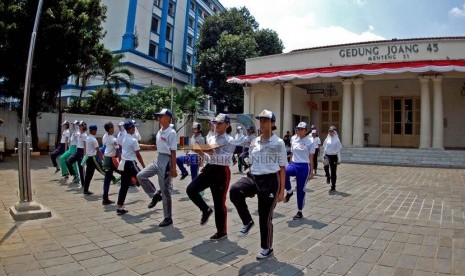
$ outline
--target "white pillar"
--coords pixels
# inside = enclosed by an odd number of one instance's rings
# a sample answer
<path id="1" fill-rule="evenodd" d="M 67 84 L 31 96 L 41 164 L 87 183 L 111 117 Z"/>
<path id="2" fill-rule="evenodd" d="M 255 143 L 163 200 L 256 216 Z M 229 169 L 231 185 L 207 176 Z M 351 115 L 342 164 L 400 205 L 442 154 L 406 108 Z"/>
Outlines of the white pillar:
<path id="1" fill-rule="evenodd" d="M 364 147 L 364 124 L 363 95 L 362 90 L 363 78 L 358 78 L 353 80 L 354 86 L 354 116 L 353 139 L 353 147 Z"/>
<path id="2" fill-rule="evenodd" d="M 282 117 L 283 123 L 283 128 L 282 132 L 283 134 L 289 131 L 292 133 L 293 126 L 292 125 L 292 97 L 291 92 L 293 85 L 289 83 L 285 83 L 284 86 L 284 93 L 283 114 L 283 119 Z"/>
<path id="3" fill-rule="evenodd" d="M 245 86 L 243 88 L 244 95 L 243 100 L 244 103 L 243 108 L 243 113 L 246 114 L 250 114 L 250 93 L 251 87 Z"/>
<path id="4" fill-rule="evenodd" d="M 353 120 L 352 116 L 353 112 L 352 105 L 352 96 L 351 85 L 352 83 L 350 79 L 345 79 L 342 81 L 343 87 L 343 104 L 342 109 L 343 107 L 342 126 L 342 143 L 344 147 L 348 146 L 352 146 L 353 126 Z"/>
<path id="5" fill-rule="evenodd" d="M 249 113 L 252 114 L 257 114 L 257 111 L 255 109 L 255 92 L 251 89 L 249 93 L 250 95 L 249 94 L 250 99 L 249 108 Z M 260 110 L 259 112 L 261 112 Z"/>
<path id="6" fill-rule="evenodd" d="M 432 78 L 434 90 L 434 94 L 433 125 L 433 139 L 432 146 L 433 148 L 442 149 L 444 148 L 443 141 L 443 109 L 442 86 L 442 82 L 443 76 L 436 76 Z"/>
<path id="7" fill-rule="evenodd" d="M 417 79 L 419 79 L 421 87 L 421 111 L 420 134 L 420 148 L 431 148 L 431 121 L 430 106 L 429 85 L 430 77 L 421 76 Z"/>

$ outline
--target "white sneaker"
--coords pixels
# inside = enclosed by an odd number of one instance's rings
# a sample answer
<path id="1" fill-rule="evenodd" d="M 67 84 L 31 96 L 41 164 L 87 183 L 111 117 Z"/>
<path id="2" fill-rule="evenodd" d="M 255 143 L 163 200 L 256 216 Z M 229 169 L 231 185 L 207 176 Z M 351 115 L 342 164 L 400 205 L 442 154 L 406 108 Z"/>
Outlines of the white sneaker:
<path id="1" fill-rule="evenodd" d="M 273 255 L 273 249 L 261 249 L 259 253 L 257 254 L 256 259 L 258 260 L 265 259 Z"/>

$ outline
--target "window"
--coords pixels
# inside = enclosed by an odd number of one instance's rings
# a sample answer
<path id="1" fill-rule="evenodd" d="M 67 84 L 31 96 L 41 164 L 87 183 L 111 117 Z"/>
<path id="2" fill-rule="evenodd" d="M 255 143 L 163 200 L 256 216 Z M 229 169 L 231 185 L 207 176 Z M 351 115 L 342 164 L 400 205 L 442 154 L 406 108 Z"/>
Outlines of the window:
<path id="1" fill-rule="evenodd" d="M 158 28 L 159 22 L 158 18 L 154 17 L 152 17 L 151 31 L 155 33 L 158 33 Z"/>
<path id="2" fill-rule="evenodd" d="M 195 25 L 194 23 L 194 19 L 193 18 L 189 18 L 188 21 L 188 26 L 193 29 Z"/>
<path id="3" fill-rule="evenodd" d="M 171 51 L 167 49 L 166 50 L 166 58 L 165 62 L 167 63 L 171 63 Z"/>
<path id="4" fill-rule="evenodd" d="M 190 4 L 190 9 L 193 11 L 195 11 L 195 3 L 191 1 Z"/>
<path id="5" fill-rule="evenodd" d="M 162 3 L 162 0 L 154 0 L 154 5 L 160 7 L 161 7 Z"/>
<path id="6" fill-rule="evenodd" d="M 191 66 L 192 64 L 192 55 L 191 54 L 187 54 L 186 59 L 186 61 L 187 65 Z"/>
<path id="7" fill-rule="evenodd" d="M 168 10 L 168 14 L 173 17 L 174 17 L 174 3 L 170 2 L 169 5 Z"/>
<path id="8" fill-rule="evenodd" d="M 188 35 L 187 44 L 191 47 L 193 47 L 193 42 L 194 40 L 192 36 L 190 35 Z"/>
<path id="9" fill-rule="evenodd" d="M 171 41 L 172 36 L 171 32 L 172 34 L 172 27 L 168 25 L 166 28 L 166 40 Z"/>
<path id="10" fill-rule="evenodd" d="M 149 51 L 148 55 L 151 57 L 155 57 L 154 58 L 156 57 L 157 49 L 157 45 L 153 43 L 150 43 L 149 47 Z"/>

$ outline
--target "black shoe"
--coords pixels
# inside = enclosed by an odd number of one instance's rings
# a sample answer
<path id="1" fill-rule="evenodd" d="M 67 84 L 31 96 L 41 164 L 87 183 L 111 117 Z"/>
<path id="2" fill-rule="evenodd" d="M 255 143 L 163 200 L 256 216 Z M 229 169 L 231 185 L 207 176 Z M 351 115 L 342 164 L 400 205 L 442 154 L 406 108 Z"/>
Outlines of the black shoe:
<path id="1" fill-rule="evenodd" d="M 86 195 L 91 195 L 94 193 L 89 191 L 84 191 L 83 194 Z"/>
<path id="2" fill-rule="evenodd" d="M 326 182 L 328 184 L 330 184 L 330 177 L 327 177 Z"/>
<path id="3" fill-rule="evenodd" d="M 159 227 L 165 227 L 173 224 L 173 222 L 172 218 L 165 218 L 159 225 Z"/>
<path id="4" fill-rule="evenodd" d="M 259 260 L 265 259 L 273 255 L 273 249 L 261 249 L 259 253 L 257 254 L 256 259 Z"/>
<path id="5" fill-rule="evenodd" d="M 303 218 L 303 216 L 302 212 L 298 211 L 297 213 L 293 218 L 293 220 L 299 220 Z"/>
<path id="6" fill-rule="evenodd" d="M 129 212 L 127 211 L 129 210 L 127 210 L 123 208 L 119 209 L 117 209 L 116 212 L 118 215 L 123 215 Z"/>
<path id="7" fill-rule="evenodd" d="M 102 200 L 102 205 L 108 205 L 116 203 L 115 202 L 111 200 Z"/>
<path id="8" fill-rule="evenodd" d="M 227 238 L 227 234 L 225 233 L 216 233 L 210 237 L 210 241 L 217 241 Z"/>
<path id="9" fill-rule="evenodd" d="M 244 237 L 248 234 L 250 230 L 254 225 L 254 221 L 252 219 L 252 221 L 242 227 L 243 228 L 239 231 L 238 236 L 240 237 Z"/>
<path id="10" fill-rule="evenodd" d="M 148 206 L 149 209 L 155 207 L 157 203 L 161 201 L 162 199 L 162 195 L 159 193 L 157 193 L 153 196 L 152 200 Z"/>
<path id="11" fill-rule="evenodd" d="M 69 178 L 69 174 L 66 174 L 62 175 L 62 178 L 67 179 Z"/>
<path id="12" fill-rule="evenodd" d="M 56 167 L 55 174 L 60 171 L 60 168 L 58 167 Z"/>
<path id="13" fill-rule="evenodd" d="M 329 191 L 328 193 L 330 194 L 334 194 L 336 191 L 334 187 L 332 187 Z"/>
<path id="14" fill-rule="evenodd" d="M 200 220 L 200 225 L 205 225 L 208 221 L 210 216 L 212 215 L 213 211 L 210 207 L 207 211 L 202 213 L 201 222 Z"/>
<path id="15" fill-rule="evenodd" d="M 182 180 L 186 178 L 189 174 L 187 173 L 182 173 L 180 180 Z"/>
<path id="16" fill-rule="evenodd" d="M 284 201 L 284 202 L 288 202 L 291 197 L 293 196 L 293 192 L 291 193 L 286 193 L 286 195 Z"/>

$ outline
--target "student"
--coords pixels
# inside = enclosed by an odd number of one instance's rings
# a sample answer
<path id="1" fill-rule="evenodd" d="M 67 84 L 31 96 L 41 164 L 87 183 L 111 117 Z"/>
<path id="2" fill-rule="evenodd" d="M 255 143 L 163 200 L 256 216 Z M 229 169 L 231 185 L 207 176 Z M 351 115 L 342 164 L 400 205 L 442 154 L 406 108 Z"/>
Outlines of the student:
<path id="1" fill-rule="evenodd" d="M 159 112 L 154 114 L 156 115 L 161 127 L 156 136 L 156 143 L 158 154 L 158 156 L 156 160 L 137 174 L 137 179 L 144 190 L 152 199 L 151 203 L 147 206 L 152 209 L 161 199 L 163 203 L 164 219 L 159 225 L 159 227 L 164 227 L 173 224 L 172 215 L 172 208 L 171 191 L 172 187 L 171 183 L 173 178 L 177 177 L 176 164 L 177 136 L 176 131 L 169 126 L 172 116 L 171 111 L 165 108 Z M 155 187 L 149 179 L 155 175 L 158 175 L 158 180 L 161 193 L 157 193 Z"/>
<path id="2" fill-rule="evenodd" d="M 342 150 L 342 145 L 338 136 L 336 128 L 330 125 L 328 134 L 323 144 L 323 156 L 328 159 L 327 163 L 324 167 L 325 173 L 327 180 L 328 185 L 331 181 L 331 186 L 330 193 L 335 192 L 336 188 L 337 172 L 337 166 L 341 161 L 340 154 L 341 148 Z"/>
<path id="3" fill-rule="evenodd" d="M 237 126 L 236 129 L 236 133 L 234 137 L 234 139 L 236 146 L 233 155 L 233 165 L 235 165 L 239 156 L 243 151 L 243 142 L 245 138 L 245 135 L 244 137 L 242 126 Z M 238 167 L 240 174 L 242 171 L 240 165 Z M 237 159 L 236 157 L 237 155 Z"/>
<path id="4" fill-rule="evenodd" d="M 84 186 L 84 172 L 83 167 L 81 163 L 85 153 L 85 141 L 87 137 L 87 125 L 84 121 L 80 121 L 79 126 L 79 131 L 77 134 L 77 151 L 73 154 L 67 159 L 66 164 L 70 174 L 74 176 L 73 181 L 75 183 L 81 182 L 81 186 Z M 75 171 L 72 164 L 77 163 L 78 168 L 78 172 Z"/>
<path id="5" fill-rule="evenodd" d="M 283 140 L 274 134 L 272 130 L 276 129 L 275 125 L 276 119 L 275 115 L 269 110 L 264 110 L 256 117 L 260 122 L 260 131 L 261 135 L 252 141 L 249 151 L 249 158 L 251 165 L 250 170 L 247 174 L 247 177 L 243 177 L 233 184 L 230 190 L 230 199 L 235 206 L 241 219 L 243 226 L 238 235 L 240 238 L 246 236 L 254 225 L 254 222 L 248 209 L 245 199 L 257 195 L 258 199 L 258 207 L 260 231 L 261 248 L 256 257 L 259 260 L 267 258 L 273 255 L 273 226 L 272 222 L 274 209 L 278 201 L 282 201 L 284 197 L 285 169 L 287 162 L 287 157 L 286 148 Z"/>
<path id="6" fill-rule="evenodd" d="M 79 122 L 80 121 L 76 120 L 70 125 L 72 125 L 71 129 L 72 133 L 70 133 L 69 142 L 69 147 L 67 151 L 62 155 L 60 157 L 61 167 L 62 173 L 62 177 L 66 179 L 69 177 L 69 172 L 66 164 L 66 160 L 74 153 L 76 152 L 77 148 L 77 139 L 79 132 Z M 78 167 L 76 163 L 74 163 L 74 170 L 78 172 Z"/>
<path id="7" fill-rule="evenodd" d="M 287 193 L 284 202 L 288 202 L 293 193 L 290 181 L 290 176 L 296 176 L 296 183 L 297 201 L 298 213 L 292 218 L 295 220 L 299 220 L 303 218 L 302 212 L 305 204 L 305 191 L 307 180 L 313 178 L 313 156 L 315 152 L 315 148 L 314 143 L 311 142 L 307 135 L 307 124 L 304 122 L 300 122 L 297 126 L 297 137 L 292 141 L 291 148 L 291 155 L 292 153 L 291 161 L 286 168 L 286 189 Z"/>
<path id="8" fill-rule="evenodd" d="M 230 142 L 234 139 L 226 133 L 227 128 L 230 127 L 230 119 L 228 115 L 219 113 L 213 121 L 216 126 L 216 134 L 209 139 L 208 144 L 211 149 L 197 151 L 208 163 L 201 172 L 187 187 L 186 191 L 189 197 L 195 205 L 199 208 L 202 213 L 200 225 L 205 225 L 214 211 L 209 207 L 199 193 L 207 188 L 210 188 L 213 199 L 215 214 L 216 233 L 210 237 L 210 241 L 217 241 L 227 237 L 227 209 L 225 203 L 230 181 L 230 169 L 229 167 L 232 163 L 232 155 L 236 146 Z"/>
<path id="9" fill-rule="evenodd" d="M 213 137 L 214 137 L 216 133 L 215 128 L 215 123 L 214 125 L 213 120 L 209 120 L 208 122 L 209 130 L 205 138 L 206 144 L 209 144 L 209 140 Z"/>
<path id="10" fill-rule="evenodd" d="M 319 148 L 321 144 L 321 141 L 317 133 L 317 131 L 316 129 L 312 129 L 310 134 L 309 137 L 311 142 L 314 143 L 315 149 L 315 153 L 313 156 L 313 167 L 314 173 L 316 176 L 317 172 L 318 162 Z"/>
<path id="11" fill-rule="evenodd" d="M 121 148 L 122 144 L 122 141 L 124 137 L 126 134 L 126 130 L 124 128 L 125 123 L 123 122 L 122 122 L 118 123 L 119 134 L 118 132 L 117 136 L 117 141 Z"/>
<path id="12" fill-rule="evenodd" d="M 191 177 L 192 180 L 197 176 L 198 172 L 200 158 L 193 149 L 195 145 L 205 145 L 205 140 L 201 133 L 201 124 L 197 122 L 194 122 L 192 128 L 193 134 L 189 142 L 189 145 L 192 149 L 185 155 L 177 157 L 176 160 L 177 165 L 181 171 L 181 176 L 180 180 L 182 180 L 189 175 L 187 171 L 184 166 L 184 164 L 190 165 Z"/>
<path id="13" fill-rule="evenodd" d="M 89 128 L 89 134 L 86 139 L 85 143 L 86 161 L 85 159 L 86 168 L 84 186 L 84 192 L 83 190 L 84 195 L 92 195 L 93 193 L 89 191 L 90 183 L 93 177 L 94 173 L 96 169 L 102 174 L 104 175 L 103 169 L 102 169 L 100 164 L 97 159 L 97 154 L 103 161 L 103 155 L 100 151 L 98 142 L 95 136 L 97 132 L 97 126 L 92 124 Z"/>
<path id="14" fill-rule="evenodd" d="M 250 126 L 248 127 L 247 128 L 247 136 L 244 140 L 243 147 L 243 152 L 240 154 L 239 159 L 239 165 L 238 163 L 239 172 L 242 173 L 244 167 L 244 171 L 248 169 L 249 165 L 245 162 L 245 158 L 249 158 L 249 148 L 252 141 L 257 137 L 255 133 L 255 128 L 254 126 Z"/>
<path id="15" fill-rule="evenodd" d="M 112 204 L 115 202 L 109 199 L 109 194 L 110 182 L 114 176 L 113 177 L 113 172 L 117 171 L 117 166 L 114 165 L 118 163 L 117 162 L 116 158 L 121 159 L 121 157 L 119 149 L 120 147 L 116 138 L 113 136 L 114 132 L 114 126 L 112 122 L 107 122 L 104 126 L 106 133 L 102 138 L 102 142 L 105 147 L 103 165 L 103 169 L 105 173 L 103 189 L 102 205 L 107 205 Z"/>
<path id="16" fill-rule="evenodd" d="M 59 147 L 56 149 L 50 154 L 53 166 L 56 168 L 54 173 L 56 173 L 61 170 L 58 166 L 56 159 L 58 156 L 63 154 L 67 151 L 68 147 L 69 139 L 70 135 L 69 126 L 70 126 L 69 122 L 65 120 L 62 124 L 62 133 Z"/>
<path id="17" fill-rule="evenodd" d="M 145 164 L 140 154 L 140 147 L 137 139 L 133 136 L 135 131 L 135 127 L 131 120 L 124 124 L 124 128 L 127 132 L 124 136 L 122 140 L 122 146 L 121 161 L 119 164 L 118 170 L 121 171 L 121 183 L 120 190 L 118 195 L 117 208 L 116 213 L 119 215 L 123 215 L 129 212 L 124 207 L 124 205 L 127 194 L 131 180 L 131 178 L 135 178 L 137 174 L 140 170 L 137 165 L 136 158 L 144 169 L 145 168 Z"/>

